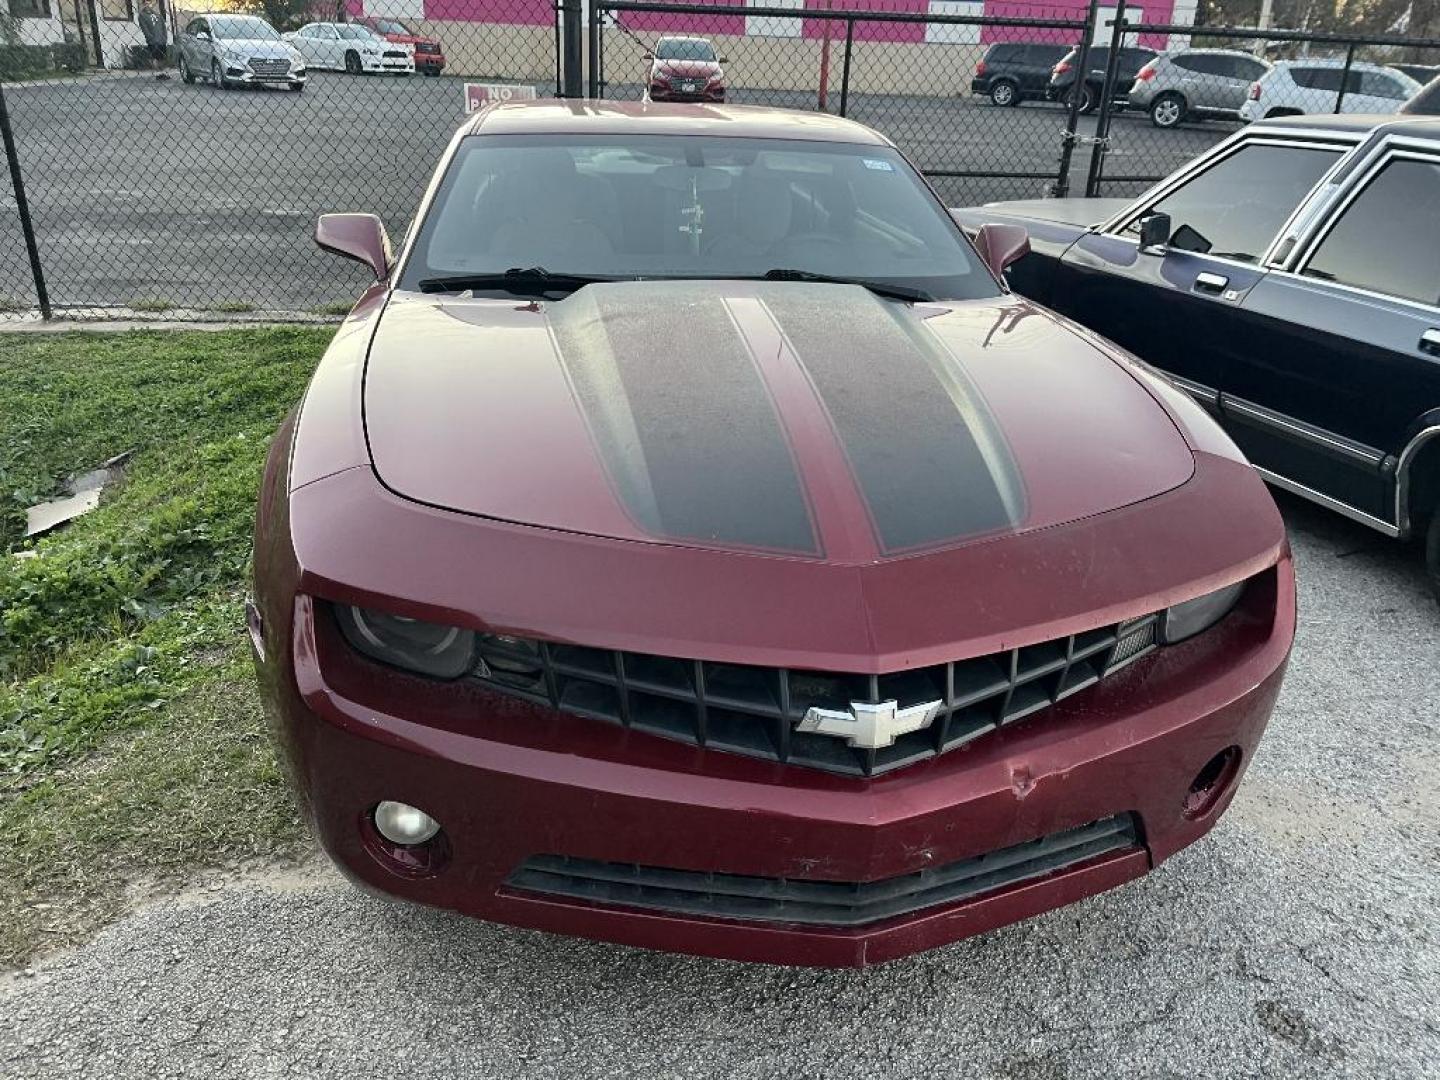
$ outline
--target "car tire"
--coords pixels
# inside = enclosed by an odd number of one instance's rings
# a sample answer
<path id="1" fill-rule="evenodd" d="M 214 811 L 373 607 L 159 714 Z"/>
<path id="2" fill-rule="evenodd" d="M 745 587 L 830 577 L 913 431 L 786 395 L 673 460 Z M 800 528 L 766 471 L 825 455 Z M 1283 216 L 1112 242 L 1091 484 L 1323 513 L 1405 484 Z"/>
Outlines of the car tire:
<path id="1" fill-rule="evenodd" d="M 344 59 L 344 67 L 347 74 L 355 75 L 359 75 L 363 74 L 360 59 L 358 53 L 353 50 L 346 51 Z"/>
<path id="2" fill-rule="evenodd" d="M 1158 128 L 1167 129 L 1178 127 L 1185 118 L 1187 110 L 1184 99 L 1178 93 L 1164 93 L 1157 97 L 1150 106 L 1149 113 L 1152 124 Z"/>
<path id="3" fill-rule="evenodd" d="M 291 84 L 289 87 L 290 92 L 299 93 L 303 92 L 305 88 L 305 84 Z"/>
<path id="4" fill-rule="evenodd" d="M 210 78 L 212 86 L 220 90 L 228 90 L 229 86 L 222 73 L 221 68 L 217 60 L 212 60 Z"/>
<path id="5" fill-rule="evenodd" d="M 1425 547 L 1425 563 L 1430 584 L 1436 599 L 1440 602 L 1440 506 L 1437 506 L 1432 513 L 1427 533 Z"/>
<path id="6" fill-rule="evenodd" d="M 178 59 L 178 68 L 180 77 L 183 83 L 189 85 L 193 85 L 196 77 L 194 73 L 190 68 L 183 54 Z"/>
<path id="7" fill-rule="evenodd" d="M 1009 107 L 1018 106 L 1020 99 L 1019 89 L 1016 83 L 1008 79 L 999 79 L 992 83 L 989 90 L 989 96 L 992 104 L 998 107 Z"/>

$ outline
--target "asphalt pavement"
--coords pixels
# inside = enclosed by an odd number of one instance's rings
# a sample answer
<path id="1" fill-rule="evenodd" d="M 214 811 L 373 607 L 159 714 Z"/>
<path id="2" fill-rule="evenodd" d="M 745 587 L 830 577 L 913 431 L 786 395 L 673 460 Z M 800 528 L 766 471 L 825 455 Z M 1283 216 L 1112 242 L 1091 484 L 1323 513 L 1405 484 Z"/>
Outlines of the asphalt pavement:
<path id="1" fill-rule="evenodd" d="M 303 95 L 277 90 L 225 91 L 137 73 L 13 86 L 5 90 L 52 304 L 66 311 L 136 303 L 147 308 L 305 310 L 353 301 L 368 281 L 362 268 L 317 251 L 310 240 L 316 215 L 336 210 L 380 213 L 395 238 L 402 235 L 444 147 L 464 117 L 463 79 L 368 77 L 316 72 Z M 855 94 L 847 114 L 886 133 L 925 170 L 1055 172 L 1065 117 L 1060 107 L 1036 102 L 1002 110 L 967 94 L 946 97 Z M 1107 175 L 1164 175 L 1229 133 L 1235 125 L 1212 122 L 1159 132 L 1144 117 L 1124 114 L 1116 118 Z M 0 168 L 0 308 L 33 305 L 33 290 L 8 173 Z M 1038 178 L 937 178 L 941 197 L 955 206 L 1041 195 L 1048 183 Z M 814 95 L 734 88 L 734 102 L 814 109 Z M 1072 178 L 1081 193 L 1090 151 L 1082 146 L 1072 162 Z M 639 97 L 638 85 L 608 87 L 611 97 Z M 1145 185 L 1116 184 L 1106 194 L 1131 194 Z M 1084 119 L 1081 134 L 1093 133 L 1094 119 Z M 536 85 L 540 95 L 553 93 L 553 85 Z"/>
<path id="2" fill-rule="evenodd" d="M 499 927 L 360 894 L 324 864 L 259 874 L 153 905 L 112 926 L 91 944 L 0 980 L 0 1074 L 9 1077 L 385 1077 L 788 1077 L 952 1077 L 1039 1080 L 1128 1077 L 1430 1078 L 1440 1074 L 1440 958 L 1435 915 L 1439 902 L 1440 609 L 1428 593 L 1413 552 L 1324 511 L 1284 498 L 1300 576 L 1301 626 L 1286 685 L 1267 736 L 1230 810 L 1213 833 L 1136 883 L 1026 923 L 876 969 L 834 972 L 762 967 L 671 956 Z"/>

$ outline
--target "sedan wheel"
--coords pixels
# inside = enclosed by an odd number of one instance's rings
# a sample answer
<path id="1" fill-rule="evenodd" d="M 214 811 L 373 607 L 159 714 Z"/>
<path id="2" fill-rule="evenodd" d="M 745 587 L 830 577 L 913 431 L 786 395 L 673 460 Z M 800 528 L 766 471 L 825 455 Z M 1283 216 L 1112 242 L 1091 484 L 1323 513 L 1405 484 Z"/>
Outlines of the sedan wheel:
<path id="1" fill-rule="evenodd" d="M 358 75 L 362 74 L 361 62 L 357 52 L 351 50 L 346 52 L 344 60 L 345 71 L 349 74 L 354 75 Z"/>
<path id="2" fill-rule="evenodd" d="M 1000 80 L 991 85 L 990 96 L 993 105 L 1002 107 L 1018 105 L 1018 96 L 1015 84 L 1007 80 Z"/>
<path id="3" fill-rule="evenodd" d="M 212 60 L 210 79 L 213 86 L 218 89 L 223 90 L 228 89 L 228 84 L 225 80 L 222 73 L 221 68 L 217 60 Z"/>
<path id="4" fill-rule="evenodd" d="M 1160 128 L 1172 128 L 1178 125 L 1183 119 L 1186 111 L 1182 99 L 1176 94 L 1165 94 L 1155 100 L 1150 109 L 1150 117 L 1154 125 Z"/>

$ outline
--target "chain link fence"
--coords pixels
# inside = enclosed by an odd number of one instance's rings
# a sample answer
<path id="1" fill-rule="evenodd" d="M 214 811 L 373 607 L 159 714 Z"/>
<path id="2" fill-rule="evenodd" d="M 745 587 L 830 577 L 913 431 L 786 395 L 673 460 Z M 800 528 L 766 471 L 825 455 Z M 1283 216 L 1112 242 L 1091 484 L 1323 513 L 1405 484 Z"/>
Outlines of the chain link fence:
<path id="1" fill-rule="evenodd" d="M 39 318 L 41 277 L 53 314 L 65 317 L 334 318 L 365 285 L 363 271 L 315 251 L 309 237 L 318 213 L 370 209 L 401 237 L 441 152 L 468 111 L 498 97 L 574 95 L 621 99 L 696 97 L 843 114 L 881 130 L 915 161 L 951 205 L 1056 194 L 1129 194 L 1233 132 L 1257 84 L 1259 116 L 1284 108 L 1355 111 L 1376 101 L 1390 112 L 1414 85 L 1402 65 L 1440 62 L 1440 42 L 1192 27 L 1183 0 L 1128 9 L 1121 0 L 691 0 L 328 0 L 262 0 L 267 20 L 235 10 L 192 10 L 152 0 L 0 0 L 0 88 L 14 137 L 0 180 L 0 319 Z M 22 178 L 38 260 L 32 267 L 12 172 Z M 714 95 L 709 68 L 664 53 L 709 48 L 721 80 Z M 1282 92 L 1274 71 L 1284 69 L 1295 86 Z"/>

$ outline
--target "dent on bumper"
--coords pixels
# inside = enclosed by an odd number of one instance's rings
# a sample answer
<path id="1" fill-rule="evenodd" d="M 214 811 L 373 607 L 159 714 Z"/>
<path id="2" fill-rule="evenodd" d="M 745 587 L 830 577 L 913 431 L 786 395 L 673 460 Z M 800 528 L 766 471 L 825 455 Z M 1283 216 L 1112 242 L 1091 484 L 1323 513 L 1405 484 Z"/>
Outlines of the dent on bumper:
<path id="1" fill-rule="evenodd" d="M 1239 747 L 1242 772 L 1263 732 L 1279 689 L 1294 627 L 1293 580 L 1287 558 L 1273 574 L 1272 620 L 1233 619 L 1190 643 L 1165 650 L 1040 716 L 935 760 L 867 783 L 695 749 L 485 694 L 475 735 L 418 723 L 365 706 L 363 688 L 330 680 L 311 600 L 297 596 L 290 664 L 261 665 L 267 707 L 322 845 L 350 876 L 378 890 L 500 922 L 634 945 L 743 960 L 823 966 L 865 965 L 891 960 L 1044 912 L 1129 881 L 1207 832 L 1228 805 L 1239 776 L 1201 816 L 1187 818 L 1183 801 L 1193 777 L 1218 750 Z M 1142 844 L 963 901 L 851 929 L 734 921 L 545 897 L 511 888 L 505 881 L 527 857 L 546 855 L 762 877 L 864 882 L 907 874 L 1018 844 L 1116 814 L 1135 814 Z M 419 805 L 443 824 L 450 844 L 446 864 L 430 877 L 403 876 L 388 869 L 367 842 L 365 820 L 382 798 Z M 519 743 L 479 734 L 523 729 L 532 733 Z"/>

